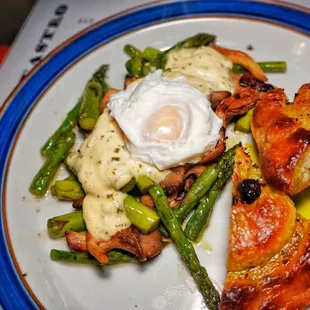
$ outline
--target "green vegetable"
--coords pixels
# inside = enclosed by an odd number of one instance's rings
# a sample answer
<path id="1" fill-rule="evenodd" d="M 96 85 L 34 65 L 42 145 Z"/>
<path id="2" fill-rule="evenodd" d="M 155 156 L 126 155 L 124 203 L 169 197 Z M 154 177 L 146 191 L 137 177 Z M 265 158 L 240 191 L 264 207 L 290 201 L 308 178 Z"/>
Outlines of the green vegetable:
<path id="1" fill-rule="evenodd" d="M 129 56 L 132 58 L 136 57 L 138 58 L 142 58 L 142 52 L 137 48 L 132 45 L 128 44 L 124 46 L 124 52 Z"/>
<path id="2" fill-rule="evenodd" d="M 102 89 L 102 93 L 105 94 L 109 89 L 110 88 L 106 81 L 106 74 L 109 68 L 109 65 L 103 64 L 105 65 L 100 66 L 98 70 L 94 73 L 92 78 L 89 82 L 95 81 L 99 83 L 100 84 Z"/>
<path id="3" fill-rule="evenodd" d="M 150 47 L 146 47 L 143 52 L 141 56 L 144 60 L 150 61 L 155 58 L 157 57 L 157 56 L 160 52 L 161 51 L 155 48 Z"/>
<path id="4" fill-rule="evenodd" d="M 212 310 L 218 309 L 220 300 L 219 294 L 213 285 L 212 281 L 210 279 L 206 270 L 200 263 L 193 246 L 185 236 L 180 223 L 172 209 L 170 208 L 168 200 L 163 190 L 160 185 L 156 185 L 151 188 L 149 192 L 155 203 L 159 215 L 163 223 L 167 229 L 181 257 L 185 263 L 198 286 L 201 293 L 209 309 Z"/>
<path id="5" fill-rule="evenodd" d="M 77 176 L 76 178 L 75 174 L 73 174 L 70 170 L 69 172 L 69 176 L 63 180 L 74 181 L 78 181 Z"/>
<path id="6" fill-rule="evenodd" d="M 254 110 L 254 108 L 252 109 L 250 109 L 246 114 L 239 118 L 235 124 L 234 129 L 236 131 L 238 131 L 246 133 L 250 133 L 251 131 L 251 121 Z"/>
<path id="7" fill-rule="evenodd" d="M 59 238 L 64 237 L 67 230 L 71 230 L 79 232 L 80 231 L 85 231 L 86 229 L 82 211 L 76 211 L 62 215 L 49 219 L 47 223 L 48 231 L 50 237 L 55 238 Z"/>
<path id="8" fill-rule="evenodd" d="M 204 33 L 199 33 L 195 35 L 177 43 L 173 47 L 169 49 L 169 51 L 173 49 L 180 48 L 191 48 L 204 46 L 208 46 L 209 44 L 214 42 L 216 38 L 216 36 L 210 34 Z"/>
<path id="9" fill-rule="evenodd" d="M 151 187 L 153 187 L 155 184 L 153 180 L 148 177 L 144 175 L 137 177 L 136 182 L 136 184 L 140 192 L 143 194 L 147 193 Z"/>
<path id="10" fill-rule="evenodd" d="M 310 193 L 310 186 L 299 193 L 293 196 L 292 199 L 294 202 L 298 213 L 302 215 L 305 218 L 309 220 L 310 220 L 310 199 L 309 201 Z"/>
<path id="11" fill-rule="evenodd" d="M 150 66 L 151 65 L 146 64 L 144 65 L 143 65 L 141 73 L 141 76 L 145 76 L 149 73 L 153 71 L 152 70 Z"/>
<path id="12" fill-rule="evenodd" d="M 109 67 L 108 65 L 102 65 L 94 74 L 90 81 L 86 85 L 83 96 L 82 100 L 82 104 L 79 113 L 79 124 L 82 129 L 89 131 L 93 129 L 100 115 L 99 105 L 105 92 L 108 90 L 108 86 L 105 80 L 107 71 Z"/>
<path id="13" fill-rule="evenodd" d="M 97 265 L 103 265 L 91 255 L 87 253 L 81 252 L 81 253 L 70 251 L 65 251 L 54 249 L 53 248 L 50 252 L 50 258 L 55 261 L 69 262 L 72 263 L 79 263 Z M 109 257 L 109 261 L 107 265 L 109 265 L 128 262 L 135 261 L 135 259 L 132 255 L 118 251 L 113 250 L 107 253 Z"/>
<path id="14" fill-rule="evenodd" d="M 134 177 L 132 177 L 132 179 L 124 186 L 120 189 L 122 192 L 126 193 L 132 191 L 136 184 L 136 181 Z"/>
<path id="15" fill-rule="evenodd" d="M 56 173 L 58 169 L 66 154 L 74 143 L 75 141 L 75 133 L 71 131 L 67 133 L 60 136 L 56 142 L 52 151 L 49 156 L 46 160 L 41 168 L 34 178 L 31 184 L 29 189 L 31 193 L 37 196 L 41 196 L 45 195 L 49 185 L 52 179 Z"/>
<path id="16" fill-rule="evenodd" d="M 181 48 L 198 47 L 208 45 L 214 41 L 216 37 L 212 35 L 204 33 L 199 33 L 195 35 L 179 42 L 167 50 L 162 52 L 157 49 L 150 47 L 145 48 L 141 54 L 141 51 L 131 45 L 126 45 L 124 48 L 125 52 L 132 58 L 126 62 L 126 68 L 129 76 L 142 77 L 148 74 L 148 73 L 157 69 L 161 69 L 164 70 L 168 56 L 169 51 L 174 49 Z"/>
<path id="17" fill-rule="evenodd" d="M 286 62 L 284 61 L 270 61 L 268 62 L 259 62 L 257 63 L 263 71 L 263 72 L 268 73 L 279 73 L 286 72 L 287 66 Z M 238 73 L 244 73 L 248 71 L 241 66 L 236 64 L 234 64 L 233 67 L 233 72 Z"/>
<path id="18" fill-rule="evenodd" d="M 264 72 L 269 73 L 273 73 L 280 72 L 278 73 L 286 72 L 287 68 L 287 63 L 284 61 L 279 61 L 277 62 L 260 62 L 258 63 L 260 67 Z"/>
<path id="19" fill-rule="evenodd" d="M 135 57 L 128 60 L 125 65 L 128 73 L 131 76 L 136 77 L 140 77 L 143 65 L 142 60 L 139 58 Z"/>
<path id="20" fill-rule="evenodd" d="M 79 112 L 82 102 L 81 98 L 77 104 L 67 115 L 65 119 L 58 129 L 55 132 L 46 142 L 42 147 L 41 150 L 41 154 L 48 157 L 55 149 L 55 145 L 58 140 L 61 136 L 61 135 L 66 134 L 72 130 L 75 126 L 77 124 Z"/>
<path id="21" fill-rule="evenodd" d="M 77 200 L 83 198 L 85 195 L 80 183 L 76 180 L 68 179 L 60 180 L 56 181 L 54 185 L 51 187 L 51 191 L 52 195 L 57 197 L 58 199 L 67 200 Z"/>
<path id="22" fill-rule="evenodd" d="M 144 234 L 150 233 L 156 229 L 159 225 L 160 219 L 156 212 L 148 207 L 139 202 L 132 196 L 128 195 L 124 200 L 124 208 L 127 216 L 130 222 Z"/>
<path id="23" fill-rule="evenodd" d="M 173 46 L 167 50 L 158 54 L 158 55 L 154 61 L 155 67 L 158 69 L 165 69 L 165 67 L 168 57 L 168 53 L 172 50 L 182 48 L 195 48 L 203 46 L 207 46 L 211 43 L 215 41 L 216 37 L 216 36 L 210 34 L 204 33 L 199 33 L 195 35 L 177 43 Z"/>
<path id="24" fill-rule="evenodd" d="M 100 114 L 99 108 L 99 104 L 103 95 L 109 87 L 105 81 L 105 75 L 108 68 L 108 65 L 102 65 L 94 74 L 91 80 L 87 84 L 83 96 L 75 107 L 68 113 L 66 118 L 61 125 L 51 137 L 46 142 L 41 149 L 41 153 L 49 158 L 35 177 L 30 187 L 30 191 L 37 196 L 41 196 L 45 194 L 51 180 L 55 174 L 61 162 L 68 151 L 75 141 L 75 134 L 71 131 L 79 120 L 81 128 L 87 130 L 92 130 Z M 56 187 L 52 190 L 56 195 Z"/>
<path id="25" fill-rule="evenodd" d="M 246 151 L 250 156 L 252 161 L 259 166 L 260 165 L 259 158 L 258 150 L 256 144 L 246 143 L 245 145 Z"/>
<path id="26" fill-rule="evenodd" d="M 216 180 L 218 175 L 218 168 L 216 164 L 211 164 L 213 165 L 208 166 L 205 170 L 199 177 L 188 192 L 178 208 L 175 211 L 176 216 L 179 221 L 183 222 L 186 217 L 197 204 L 199 201 L 206 193 L 209 190 Z"/>
<path id="27" fill-rule="evenodd" d="M 169 235 L 169 233 L 165 227 L 164 225 L 160 224 L 159 229 L 160 234 L 165 237 L 167 238 L 171 237 Z"/>
<path id="28" fill-rule="evenodd" d="M 215 202 L 220 195 L 226 185 L 227 181 L 231 176 L 233 172 L 234 168 L 234 160 L 236 149 L 241 144 L 237 144 L 231 148 L 223 154 L 219 161 L 218 168 L 218 178 L 204 198 L 201 199 L 199 204 L 196 210 L 187 223 L 185 230 L 185 235 L 191 240 L 195 241 L 198 237 L 200 233 L 208 223 L 214 206 Z"/>

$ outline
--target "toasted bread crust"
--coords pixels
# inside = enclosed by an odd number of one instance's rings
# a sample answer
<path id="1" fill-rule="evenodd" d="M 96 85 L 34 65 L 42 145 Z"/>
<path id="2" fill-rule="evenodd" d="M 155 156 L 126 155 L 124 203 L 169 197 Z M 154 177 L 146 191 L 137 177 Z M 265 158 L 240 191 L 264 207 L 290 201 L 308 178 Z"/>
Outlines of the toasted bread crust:
<path id="1" fill-rule="evenodd" d="M 303 309 L 310 304 L 310 221 L 296 215 L 295 207 L 289 197 L 269 185 L 263 185 L 261 195 L 256 201 L 247 205 L 240 201 L 240 193 L 238 193 L 238 183 L 247 178 L 253 178 L 265 182 L 261 179 L 260 170 L 255 164 L 253 165 L 248 155 L 240 147 L 236 154 L 236 163 L 233 178 L 233 194 L 235 203 L 232 208 L 231 217 L 227 266 L 228 271 L 221 300 L 220 310 L 277 309 L 283 309 L 290 310 Z M 241 215 L 242 222 L 237 215 Z M 260 235 L 265 238 L 256 238 Z M 250 224 L 254 224 L 254 229 Z"/>
<path id="2" fill-rule="evenodd" d="M 233 195 L 235 204 L 232 207 L 231 216 L 230 235 L 227 266 L 228 271 L 238 271 L 257 266 L 267 261 L 276 254 L 289 240 L 294 232 L 295 226 L 296 211 L 293 202 L 289 197 L 269 186 L 266 186 L 260 176 L 260 171 L 257 165 L 253 164 L 248 154 L 246 154 L 242 148 L 238 148 L 235 157 L 235 168 L 233 176 Z M 238 186 L 244 179 L 256 179 L 262 184 L 260 198 L 249 204 L 242 201 Z"/>
<path id="3" fill-rule="evenodd" d="M 266 263 L 251 269 L 237 272 L 229 272 L 226 279 L 224 290 L 222 294 L 221 310 L 274 309 L 284 309 L 288 310 L 305 309 L 310 303 L 310 227 L 309 222 L 301 218 L 297 218 L 295 231 L 291 239 L 279 253 Z"/>
<path id="4" fill-rule="evenodd" d="M 270 91 L 264 94 L 255 106 L 251 126 L 253 135 L 258 147 L 262 169 L 265 180 L 288 194 L 293 195 L 301 191 L 310 185 L 310 84 L 305 84 L 298 91 L 292 104 L 287 104 L 284 91 L 281 89 Z"/>

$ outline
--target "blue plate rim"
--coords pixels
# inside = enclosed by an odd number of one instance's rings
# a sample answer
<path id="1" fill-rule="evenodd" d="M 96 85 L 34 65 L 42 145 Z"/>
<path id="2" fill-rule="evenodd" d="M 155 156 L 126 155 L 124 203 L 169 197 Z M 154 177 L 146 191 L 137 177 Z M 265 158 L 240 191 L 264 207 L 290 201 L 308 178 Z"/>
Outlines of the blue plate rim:
<path id="1" fill-rule="evenodd" d="M 36 67 L 29 73 L 13 91 L 1 108 L 0 113 L 2 117 L 0 121 L 0 131 L 4 136 L 3 142 L 0 146 L 0 154 L 1 214 L 0 239 L 5 248 L 0 253 L 0 266 L 4 274 L 0 281 L 0 301 L 4 309 L 27 309 L 44 308 L 20 273 L 18 275 L 14 265 L 17 261 L 13 252 L 14 259 L 10 258 L 12 249 L 8 243 L 9 236 L 5 220 L 5 178 L 8 167 L 7 163 L 12 155 L 22 124 L 40 98 L 47 90 L 62 74 L 83 57 L 88 55 L 95 49 L 121 36 L 138 29 L 152 25 L 160 20 L 164 22 L 181 18 L 221 15 L 240 16 L 261 20 L 265 20 L 294 29 L 309 36 L 310 30 L 309 9 L 307 14 L 295 5 L 285 6 L 283 2 L 275 1 L 251 1 L 237 0 L 211 1 L 195 0 L 186 2 L 174 2 L 156 1 L 127 10 L 100 21 L 77 34 L 63 43 L 53 51 Z M 68 56 L 71 48 L 79 46 L 79 51 L 72 55 Z M 135 17 L 135 23 L 129 26 L 123 21 L 131 19 Z M 47 78 L 39 80 L 46 70 L 51 70 Z M 81 47 L 83 40 L 89 41 L 86 46 Z M 98 32 L 105 35 L 98 40 Z M 166 16 L 162 16 L 161 12 L 165 12 Z M 249 1 L 252 5 L 249 11 Z M 113 34 L 107 31 L 113 29 Z M 62 66 L 63 60 L 67 65 Z M 146 18 L 146 14 L 151 14 Z"/>

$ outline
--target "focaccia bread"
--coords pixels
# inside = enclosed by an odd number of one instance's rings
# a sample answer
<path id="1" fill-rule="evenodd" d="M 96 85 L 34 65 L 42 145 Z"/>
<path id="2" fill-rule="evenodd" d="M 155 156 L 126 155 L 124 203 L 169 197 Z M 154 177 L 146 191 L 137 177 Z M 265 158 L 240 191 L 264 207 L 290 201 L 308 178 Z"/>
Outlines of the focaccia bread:
<path id="1" fill-rule="evenodd" d="M 251 125 L 252 133 L 258 147 L 260 160 L 264 177 L 267 183 L 271 183 L 279 189 L 291 195 L 298 193 L 310 185 L 310 84 L 304 84 L 298 91 L 292 104 L 288 104 L 285 94 L 283 89 L 278 89 L 264 93 L 260 100 L 256 104 L 253 115 Z"/>
<path id="2" fill-rule="evenodd" d="M 310 304 L 310 222 L 306 220 L 297 214 L 292 200 L 282 192 L 266 184 L 261 175 L 261 171 L 257 165 L 252 163 L 250 156 L 246 154 L 243 148 L 238 148 L 236 153 L 233 180 L 233 204 L 231 212 L 227 266 L 227 274 L 221 301 L 221 310 L 228 310 L 283 309 L 292 310 L 303 309 Z"/>

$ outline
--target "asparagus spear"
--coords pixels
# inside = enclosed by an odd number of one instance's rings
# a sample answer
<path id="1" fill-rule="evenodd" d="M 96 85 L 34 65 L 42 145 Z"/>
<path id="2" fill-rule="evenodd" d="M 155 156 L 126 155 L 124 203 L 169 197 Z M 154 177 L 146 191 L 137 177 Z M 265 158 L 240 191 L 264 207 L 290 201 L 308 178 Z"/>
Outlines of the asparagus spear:
<path id="1" fill-rule="evenodd" d="M 236 131 L 238 131 L 246 133 L 250 133 L 251 131 L 251 121 L 254 110 L 254 108 L 252 108 L 244 115 L 239 118 L 235 124 L 234 129 Z"/>
<path id="2" fill-rule="evenodd" d="M 140 192 L 143 194 L 147 193 L 155 184 L 155 182 L 151 179 L 148 177 L 144 175 L 140 175 L 142 176 L 137 177 L 136 181 L 136 185 Z M 167 238 L 169 237 L 169 234 L 164 225 L 160 224 L 159 227 L 160 234 Z"/>
<path id="3" fill-rule="evenodd" d="M 211 43 L 215 41 L 216 37 L 216 36 L 210 34 L 204 33 L 199 33 L 195 35 L 177 43 L 173 46 L 167 50 L 163 52 L 158 55 L 154 62 L 156 64 L 156 68 L 159 69 L 165 69 L 165 65 L 166 65 L 168 54 L 171 50 L 175 49 L 184 48 L 192 48 L 204 46 L 207 46 Z"/>
<path id="4" fill-rule="evenodd" d="M 144 234 L 147 234 L 155 230 L 159 226 L 160 219 L 155 211 L 139 202 L 132 196 L 128 195 L 124 200 L 124 208 L 127 216 L 130 222 L 136 227 Z"/>
<path id="5" fill-rule="evenodd" d="M 188 192 L 178 208 L 175 212 L 176 218 L 182 223 L 186 217 L 196 205 L 199 201 L 207 192 L 211 187 L 216 180 L 218 175 L 218 168 L 216 164 L 212 164 L 206 168 L 204 172 L 199 177 Z"/>
<path id="6" fill-rule="evenodd" d="M 109 89 L 110 88 L 106 81 L 106 74 L 109 68 L 109 65 L 104 64 L 94 73 L 91 81 L 95 81 L 99 83 L 100 84 L 102 89 L 102 93 L 105 94 Z"/>
<path id="7" fill-rule="evenodd" d="M 267 73 L 286 72 L 287 66 L 286 62 L 284 61 L 270 61 L 268 62 L 259 62 L 257 63 L 264 72 Z M 234 64 L 233 67 L 233 72 L 238 73 L 244 73 L 248 71 L 241 66 L 236 64 Z"/>
<path id="8" fill-rule="evenodd" d="M 81 128 L 85 130 L 89 131 L 93 129 L 100 115 L 99 105 L 102 98 L 105 92 L 107 91 L 108 87 L 107 83 L 105 81 L 106 73 L 109 67 L 108 65 L 102 65 L 94 74 L 91 80 L 87 84 L 85 88 L 82 100 L 82 104 L 79 113 L 79 123 Z"/>
<path id="9" fill-rule="evenodd" d="M 53 248 L 50 252 L 50 256 L 52 260 L 57 261 L 76 263 L 90 264 L 97 265 L 102 265 L 100 266 L 104 265 L 101 263 L 92 256 L 87 253 L 81 252 L 81 253 L 70 251 L 65 251 L 54 249 Z M 118 251 L 113 250 L 107 253 L 109 257 L 108 265 L 109 265 L 128 262 L 135 261 L 135 259 L 132 255 Z"/>
<path id="10" fill-rule="evenodd" d="M 167 50 L 162 52 L 156 49 L 148 47 L 142 52 L 136 48 L 131 45 L 127 45 L 123 48 L 127 54 L 132 57 L 131 59 L 126 62 L 126 68 L 130 76 L 141 77 L 145 76 L 151 71 L 155 69 L 165 69 L 167 58 L 169 51 L 179 48 L 185 48 L 205 46 L 215 41 L 216 36 L 204 33 L 203 33 L 199 33 L 195 35 L 177 43 L 173 46 Z"/>
<path id="11" fill-rule="evenodd" d="M 141 58 L 145 60 L 149 61 L 157 57 L 160 52 L 161 51 L 155 48 L 150 47 L 146 47 L 142 53 Z"/>
<path id="12" fill-rule="evenodd" d="M 220 195 L 226 185 L 227 181 L 231 176 L 233 172 L 234 166 L 234 160 L 236 149 L 241 144 L 237 144 L 231 148 L 223 154 L 219 161 L 218 168 L 218 178 L 204 198 L 201 199 L 199 204 L 197 208 L 194 213 L 189 220 L 184 231 L 186 236 L 191 240 L 196 240 L 203 229 L 208 223 L 214 206 L 215 202 Z"/>
<path id="13" fill-rule="evenodd" d="M 70 229 L 70 230 L 77 231 L 84 231 L 86 230 L 86 226 L 83 218 L 83 214 L 82 211 L 76 211 L 62 215 L 49 219 L 47 223 L 48 231 L 50 237 L 55 238 L 60 238 L 65 236 L 65 232 Z"/>
<path id="14" fill-rule="evenodd" d="M 58 129 L 55 132 L 46 142 L 42 147 L 41 150 L 41 154 L 48 157 L 53 151 L 54 151 L 56 142 L 57 142 L 61 135 L 65 134 L 72 130 L 77 123 L 78 119 L 79 112 L 82 102 L 81 98 L 76 105 L 67 115 L 65 119 Z"/>
<path id="15" fill-rule="evenodd" d="M 51 191 L 52 195 L 57 197 L 58 199 L 65 200 L 77 200 L 83 198 L 85 195 L 80 183 L 76 180 L 72 180 L 64 179 L 65 180 L 60 180 L 56 181 L 54 185 L 51 187 Z"/>
<path id="16" fill-rule="evenodd" d="M 132 178 L 127 184 L 123 186 L 120 190 L 125 193 L 129 192 L 134 189 L 135 185 L 136 185 L 136 181 L 134 177 L 132 177 Z"/>
<path id="17" fill-rule="evenodd" d="M 65 155 L 69 150 L 75 141 L 75 133 L 70 131 L 60 136 L 56 143 L 55 143 L 53 151 L 51 152 L 41 168 L 34 178 L 30 186 L 30 192 L 37 196 L 44 196 L 52 179 L 56 173 L 60 165 L 63 160 Z"/>
<path id="18" fill-rule="evenodd" d="M 167 238 L 171 237 L 169 235 L 169 233 L 166 228 L 163 224 L 160 224 L 159 229 L 160 234 L 165 237 Z"/>
<path id="19" fill-rule="evenodd" d="M 210 310 L 217 309 L 219 308 L 219 300 L 220 302 L 219 294 L 212 283 L 205 268 L 201 266 L 192 244 L 187 239 L 182 230 L 181 225 L 169 205 L 168 199 L 160 185 L 155 185 L 149 192 L 155 203 L 159 216 L 169 232 L 172 239 L 181 257 L 187 266 L 198 286 L 204 298 L 206 303 Z"/>
<path id="20" fill-rule="evenodd" d="M 177 43 L 172 47 L 167 51 L 169 51 L 173 49 L 180 48 L 191 48 L 195 47 L 206 46 L 215 41 L 216 37 L 216 36 L 210 34 L 204 33 L 199 33 L 195 35 Z"/>
<path id="21" fill-rule="evenodd" d="M 82 100 L 81 98 L 75 108 L 69 112 L 65 120 L 57 130 L 47 141 L 41 149 L 42 154 L 48 157 L 48 159 L 35 177 L 30 187 L 30 191 L 34 194 L 40 196 L 44 195 L 46 192 L 49 184 L 65 155 L 73 144 L 75 140 L 75 134 L 71 131 L 76 124 L 78 120 L 82 129 L 88 130 L 92 130 L 100 114 L 99 108 L 99 104 L 103 95 L 109 87 L 105 81 L 105 75 L 108 68 L 108 65 L 103 65 L 95 72 L 91 80 L 87 83 Z"/>
<path id="22" fill-rule="evenodd" d="M 127 61 L 125 65 L 128 73 L 130 76 L 137 77 L 144 76 L 141 74 L 143 66 L 143 61 L 139 58 L 137 57 L 133 57 Z"/>
<path id="23" fill-rule="evenodd" d="M 148 177 L 144 175 L 140 175 L 142 176 L 137 177 L 136 182 L 136 184 L 140 192 L 143 194 L 147 193 L 151 187 L 153 187 L 155 184 L 153 180 L 152 180 Z"/>
<path id="24" fill-rule="evenodd" d="M 132 58 L 134 57 L 141 58 L 142 58 L 142 52 L 137 48 L 132 45 L 128 44 L 124 46 L 124 52 L 129 56 Z"/>

